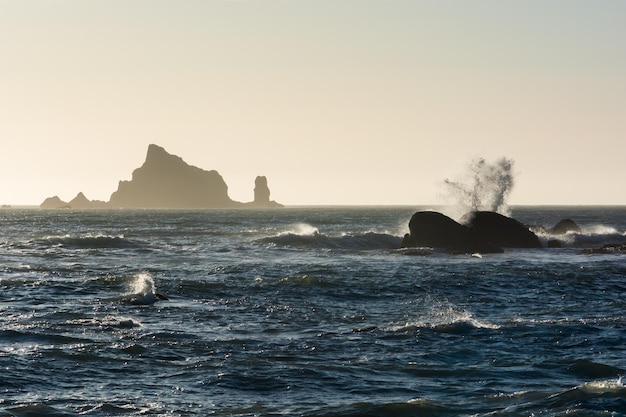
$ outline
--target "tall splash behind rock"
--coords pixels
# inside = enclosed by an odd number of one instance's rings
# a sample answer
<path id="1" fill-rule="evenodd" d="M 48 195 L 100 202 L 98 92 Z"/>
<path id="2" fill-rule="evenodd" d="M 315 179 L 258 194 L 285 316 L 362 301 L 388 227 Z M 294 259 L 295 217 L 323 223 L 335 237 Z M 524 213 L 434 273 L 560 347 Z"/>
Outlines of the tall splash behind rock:
<path id="1" fill-rule="evenodd" d="M 507 200 L 514 184 L 513 169 L 514 161 L 503 157 L 491 163 L 482 158 L 474 159 L 459 179 L 454 180 L 444 179 L 447 190 L 448 196 L 459 215 L 463 214 L 469 211 L 491 211 L 506 215 L 510 215 Z"/>
<path id="2" fill-rule="evenodd" d="M 118 188 L 111 196 L 109 203 L 109 207 L 132 208 L 223 208 L 237 207 L 242 204 L 229 199 L 227 185 L 219 173 L 215 170 L 207 171 L 188 164 L 179 157 L 168 153 L 161 147 L 151 144 L 148 149 L 146 159 L 143 165 L 133 171 L 131 181 L 120 181 Z"/>

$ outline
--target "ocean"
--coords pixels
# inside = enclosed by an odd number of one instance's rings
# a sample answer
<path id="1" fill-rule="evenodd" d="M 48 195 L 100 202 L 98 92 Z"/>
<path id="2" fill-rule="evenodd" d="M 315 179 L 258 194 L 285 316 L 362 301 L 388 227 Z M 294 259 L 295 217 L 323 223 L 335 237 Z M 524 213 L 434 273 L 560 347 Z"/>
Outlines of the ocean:
<path id="1" fill-rule="evenodd" d="M 558 237 L 562 247 L 546 249 L 508 249 L 502 254 L 449 255 L 440 251 L 398 249 L 412 214 L 426 207 L 292 207 L 273 210 L 49 210 L 9 208 L 0 210 L 0 416 L 587 416 L 626 416 L 626 253 L 587 253 L 583 250 L 626 241 L 626 207 L 513 207 L 511 216 L 525 224 L 551 227 L 563 218 L 572 218 L 583 230 Z"/>

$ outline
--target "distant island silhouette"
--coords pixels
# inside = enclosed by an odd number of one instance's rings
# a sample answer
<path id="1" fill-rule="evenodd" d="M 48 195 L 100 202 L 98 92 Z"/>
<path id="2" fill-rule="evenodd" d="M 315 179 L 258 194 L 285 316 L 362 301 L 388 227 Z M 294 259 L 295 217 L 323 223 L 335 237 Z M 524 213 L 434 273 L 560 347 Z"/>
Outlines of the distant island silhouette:
<path id="1" fill-rule="evenodd" d="M 209 171 L 187 164 L 181 157 L 170 154 L 163 148 L 151 143 L 148 148 L 146 159 L 142 166 L 134 170 L 130 181 L 120 181 L 117 190 L 113 192 L 108 202 L 87 199 L 81 191 L 70 202 L 64 202 L 57 196 L 48 198 L 41 203 L 40 208 L 48 209 L 69 208 L 79 209 L 100 208 L 244 208 L 276 208 L 284 206 L 270 199 L 270 193 L 266 177 L 258 176 L 255 181 L 254 201 L 245 203 L 232 200 L 228 195 L 228 186 L 216 170 Z"/>

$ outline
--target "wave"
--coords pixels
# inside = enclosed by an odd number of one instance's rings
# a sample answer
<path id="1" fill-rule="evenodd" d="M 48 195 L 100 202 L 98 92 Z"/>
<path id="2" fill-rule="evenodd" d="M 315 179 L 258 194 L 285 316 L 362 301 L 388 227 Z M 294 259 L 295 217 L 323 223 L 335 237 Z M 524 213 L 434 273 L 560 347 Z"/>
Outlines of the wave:
<path id="1" fill-rule="evenodd" d="M 303 416 L 318 417 L 331 417 L 340 416 L 344 417 L 355 416 L 413 416 L 417 415 L 442 416 L 446 416 L 462 414 L 461 410 L 457 410 L 440 404 L 433 400 L 425 398 L 417 398 L 402 402 L 381 403 L 369 402 L 359 402 L 337 406 L 333 406 L 312 412 L 302 414 Z"/>
<path id="2" fill-rule="evenodd" d="M 127 292 L 118 299 L 122 302 L 137 305 L 151 305 L 158 301 L 169 299 L 164 295 L 158 292 L 157 292 L 155 283 L 153 278 L 148 272 L 143 272 L 134 276 L 133 278 L 129 283 Z"/>
<path id="3" fill-rule="evenodd" d="M 385 330 L 393 332 L 402 332 L 420 329 L 430 329 L 438 333 L 462 334 L 470 332 L 477 329 L 499 329 L 500 325 L 487 322 L 476 319 L 471 312 L 451 306 L 434 305 L 427 313 L 424 318 L 406 323 L 402 325 L 392 326 Z"/>
<path id="4" fill-rule="evenodd" d="M 88 327 L 92 326 L 107 329 L 115 328 L 128 329 L 143 326 L 140 322 L 132 318 L 120 316 L 109 315 L 102 318 L 89 318 L 75 319 L 66 321 L 66 324 L 74 326 Z"/>
<path id="5" fill-rule="evenodd" d="M 132 248 L 144 245 L 144 243 L 126 238 L 122 235 L 115 236 L 100 234 L 89 234 L 82 236 L 73 236 L 69 235 L 61 236 L 48 236 L 30 243 L 37 243 L 44 246 L 69 248 L 74 249 L 105 249 L 109 248 L 116 249 Z"/>
<path id="6" fill-rule="evenodd" d="M 537 391 L 522 391 L 485 396 L 481 398 L 475 397 L 470 405 L 452 401 L 438 401 L 428 398 L 420 397 L 401 402 L 380 403 L 364 401 L 326 407 L 301 414 L 307 416 L 321 416 L 325 417 L 346 416 L 384 416 L 388 415 L 401 416 L 427 415 L 438 416 L 472 415 L 477 416 L 511 415 L 511 416 L 532 415 L 560 416 L 565 415 L 622 415 L 623 402 L 626 398 L 626 388 L 621 379 L 589 381 L 570 389 L 563 390 L 553 394 Z M 613 410 L 619 413 L 609 413 Z"/>
<path id="7" fill-rule="evenodd" d="M 618 377 L 624 374 L 624 370 L 623 369 L 604 364 L 583 359 L 575 360 L 568 368 L 568 370 L 579 376 L 586 377 L 597 378 Z"/>
<path id="8" fill-rule="evenodd" d="M 581 409 L 598 411 L 623 410 L 623 404 L 626 399 L 626 387 L 621 377 L 617 379 L 597 380 L 583 383 L 573 388 L 562 391 L 552 395 L 545 399 L 548 408 L 554 410 L 564 411 L 569 414 L 572 410 Z"/>
<path id="9" fill-rule="evenodd" d="M 595 225 L 581 226 L 580 232 L 574 231 L 570 231 L 564 234 L 552 234 L 547 230 L 539 228 L 530 228 L 535 232 L 542 242 L 544 246 L 547 246 L 549 241 L 556 241 L 563 247 L 582 248 L 600 246 L 605 244 L 618 243 L 623 243 L 626 239 L 626 231 L 621 232 L 614 227 L 600 224 Z"/>
<path id="10" fill-rule="evenodd" d="M 70 412 L 66 409 L 62 409 L 53 407 L 42 403 L 37 403 L 33 404 L 22 405 L 10 408 L 4 409 L 12 416 L 44 417 L 67 416 L 78 416 L 79 414 L 74 413 Z"/>
<path id="11" fill-rule="evenodd" d="M 7 343 L 26 343 L 35 347 L 42 345 L 49 345 L 53 346 L 73 344 L 78 344 L 86 342 L 88 340 L 81 337 L 77 337 L 62 335 L 39 333 L 34 331 L 22 330 L 15 328 L 0 331 L 0 341 Z"/>
<path id="12" fill-rule="evenodd" d="M 298 224 L 294 229 L 280 233 L 276 235 L 259 239 L 255 242 L 280 247 L 326 249 L 365 250 L 396 249 L 401 246 L 402 238 L 397 236 L 384 233 L 371 232 L 357 233 L 352 234 L 348 233 L 342 234 L 338 236 L 329 236 L 320 232 L 317 228 L 306 224 Z"/>
<path id="13" fill-rule="evenodd" d="M 565 415 L 584 416 L 608 415 L 615 416 L 623 416 L 624 402 L 626 398 L 626 390 L 622 378 L 615 379 L 604 379 L 585 382 L 571 388 L 567 388 L 556 391 L 520 391 L 512 393 L 502 393 L 483 397 L 482 401 L 476 401 L 477 406 L 481 408 L 481 412 L 472 414 L 478 416 L 508 415 L 543 415 L 552 417 Z M 499 410 L 496 414 L 493 410 Z"/>

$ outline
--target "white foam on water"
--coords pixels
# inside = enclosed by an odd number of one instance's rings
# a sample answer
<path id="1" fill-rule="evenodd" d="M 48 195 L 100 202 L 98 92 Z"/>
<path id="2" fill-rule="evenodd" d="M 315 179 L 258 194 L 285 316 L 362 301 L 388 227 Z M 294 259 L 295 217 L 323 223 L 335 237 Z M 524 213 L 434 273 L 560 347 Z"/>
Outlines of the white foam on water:
<path id="1" fill-rule="evenodd" d="M 279 235 L 287 235 L 308 236 L 314 236 L 319 234 L 319 229 L 311 225 L 304 223 L 298 223 L 293 225 L 291 229 L 287 231 L 279 233 Z"/>

